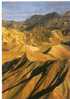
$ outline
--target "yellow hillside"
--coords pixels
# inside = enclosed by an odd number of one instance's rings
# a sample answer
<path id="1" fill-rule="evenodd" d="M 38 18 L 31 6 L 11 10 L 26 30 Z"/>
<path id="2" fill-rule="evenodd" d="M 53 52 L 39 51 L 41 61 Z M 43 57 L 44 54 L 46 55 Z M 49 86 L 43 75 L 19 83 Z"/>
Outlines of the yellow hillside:
<path id="1" fill-rule="evenodd" d="M 15 29 L 11 29 L 3 28 L 3 63 L 6 62 L 10 61 L 10 64 L 12 64 L 11 62 L 12 62 L 11 60 L 16 58 L 21 57 L 21 59 L 18 60 L 16 64 L 14 62 L 13 65 L 12 65 L 8 67 L 8 66 L 6 63 L 3 67 L 4 74 L 3 79 L 3 99 L 27 99 L 31 93 L 33 91 L 34 87 L 40 87 L 36 90 L 39 91 L 40 91 L 47 87 L 49 84 L 54 78 L 61 69 L 62 64 L 63 66 L 63 61 L 65 58 L 68 59 L 67 65 L 65 66 L 70 66 L 70 47 L 65 46 L 62 44 L 61 43 L 62 40 L 68 40 L 69 37 L 64 36 L 59 33 L 53 33 L 55 34 L 51 36 L 50 43 L 46 42 L 44 43 L 43 41 L 42 46 L 35 46 L 26 44 L 24 47 L 24 33 L 21 32 Z M 54 89 L 51 93 L 51 94 L 48 99 L 68 99 L 70 98 L 65 98 L 68 93 L 68 89 L 70 89 L 70 83 L 69 85 L 70 79 L 70 72 L 68 72 L 67 76 L 62 84 Z M 40 68 L 42 63 L 47 61 L 48 60 L 57 60 L 56 62 L 52 64 L 50 69 L 44 76 L 43 74 L 43 79 L 41 79 L 42 75 L 42 73 L 40 73 L 35 76 L 29 80 L 28 81 L 24 79 L 26 79 L 29 78 L 33 71 L 36 70 L 38 73 L 37 68 L 41 69 L 39 70 L 44 70 L 44 64 L 42 69 Z M 51 50 L 46 54 L 44 54 L 41 52 L 49 48 L 47 47 L 51 47 Z M 5 91 L 5 90 L 9 88 L 11 88 L 13 89 Z M 26 50 L 26 55 L 22 56 L 23 55 Z M 12 86 L 17 86 L 15 87 L 12 88 Z M 30 99 L 34 99 L 36 98 L 32 98 Z M 41 98 L 39 99 L 43 99 L 45 98 Z M 37 83 L 38 81 L 39 83 L 39 84 Z M 46 66 L 47 68 L 47 63 Z M 23 82 L 26 81 L 25 83 Z M 64 94 L 63 92 L 64 89 Z M 26 46 L 26 49 L 25 48 Z M 42 82 L 39 82 L 40 81 Z"/>
<path id="2" fill-rule="evenodd" d="M 3 64 L 5 62 L 19 57 L 23 54 L 24 50 L 24 34 L 21 32 L 15 29 L 8 29 L 3 27 L 2 31 L 3 33 L 3 38 L 2 43 L 3 41 L 2 45 L 3 43 Z"/>

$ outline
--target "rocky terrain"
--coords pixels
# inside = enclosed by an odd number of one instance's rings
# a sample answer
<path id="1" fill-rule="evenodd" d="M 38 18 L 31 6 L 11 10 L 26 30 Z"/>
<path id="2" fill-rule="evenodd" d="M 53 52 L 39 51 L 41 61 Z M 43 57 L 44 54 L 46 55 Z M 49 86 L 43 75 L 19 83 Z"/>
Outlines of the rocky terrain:
<path id="1" fill-rule="evenodd" d="M 24 21 L 20 22 L 8 21 L 3 20 L 3 26 L 2 30 L 3 34 L 2 46 L 3 54 L 3 70 L 2 68 L 3 74 L 3 99 L 47 99 L 70 99 L 70 83 L 69 85 L 70 79 L 70 27 L 70 11 L 66 11 L 63 15 L 57 14 L 59 13 L 54 12 L 44 15 L 35 15 L 23 22 Z"/>

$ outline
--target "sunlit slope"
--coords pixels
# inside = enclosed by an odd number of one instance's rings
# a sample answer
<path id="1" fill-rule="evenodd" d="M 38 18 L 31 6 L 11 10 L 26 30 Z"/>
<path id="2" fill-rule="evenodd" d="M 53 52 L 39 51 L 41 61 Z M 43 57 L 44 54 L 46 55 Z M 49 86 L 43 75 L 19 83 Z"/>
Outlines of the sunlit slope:
<path id="1" fill-rule="evenodd" d="M 70 47 L 68 45 L 64 45 L 63 42 L 66 42 L 70 40 L 70 35 L 66 36 L 63 35 L 61 31 L 58 31 L 58 33 L 55 29 L 54 31 L 51 32 L 53 33 L 49 39 L 49 42 L 45 41 L 47 42 L 42 42 L 41 46 L 39 46 L 35 47 L 30 45 L 26 45 L 26 53 L 29 60 L 34 61 L 42 61 L 53 60 L 58 59 L 56 60 L 61 59 L 62 60 L 66 58 L 69 59 L 70 59 Z M 46 52 L 48 50 L 49 48 L 49 53 L 47 53 L 47 55 L 43 52 Z"/>
<path id="2" fill-rule="evenodd" d="M 15 29 L 9 28 L 8 29 L 3 27 L 2 31 L 3 35 L 3 41 L 2 39 L 3 45 L 3 63 L 10 60 L 20 57 L 24 51 L 24 33 L 21 32 Z"/>
<path id="3" fill-rule="evenodd" d="M 41 77 L 42 76 L 42 72 L 46 73 L 43 71 L 44 66 L 46 66 L 47 69 L 47 65 L 42 65 L 43 64 L 46 62 L 42 63 L 44 62 L 33 62 L 29 61 L 25 55 L 23 56 L 25 57 L 21 57 L 16 64 L 14 63 L 12 64 L 6 72 L 4 72 L 3 81 L 3 90 L 4 90 L 12 86 L 15 86 L 17 83 L 17 86 L 12 88 L 12 89 L 7 91 L 4 93 L 3 94 L 3 99 L 11 99 L 9 98 L 20 99 L 18 98 L 23 99 L 27 99 L 27 96 L 28 98 L 30 94 L 36 86 L 37 87 L 38 87 L 37 83 Z M 51 67 L 49 69 L 48 73 L 44 75 L 43 76 L 43 77 L 40 81 L 44 78 L 45 78 L 44 80 L 37 90 L 38 91 L 40 91 L 47 87 L 48 85 L 51 81 L 61 69 L 61 67 L 65 66 L 61 63 L 63 62 L 60 63 L 58 59 L 58 62 L 53 63 L 55 64 L 50 65 Z M 58 87 L 57 88 L 57 89 L 53 91 L 53 92 L 50 96 L 52 97 L 47 99 L 60 99 L 60 97 L 63 97 L 62 99 L 64 99 L 63 93 L 61 90 L 63 90 L 63 88 L 65 88 L 64 91 L 66 91 L 66 88 L 62 85 Z M 30 77 L 30 76 L 34 71 L 34 70 L 38 72 L 33 74 L 37 74 L 36 76 L 32 76 L 34 77 L 30 79 L 31 80 L 25 81 L 25 79 L 26 79 Z M 40 72 L 38 71 L 36 70 L 40 70 Z M 8 66 L 6 65 L 5 65 L 6 67 Z M 40 68 L 43 67 L 42 69 Z M 21 82 L 20 84 L 18 83 Z M 68 78 L 67 80 L 69 80 Z M 66 80 L 65 82 L 67 82 Z M 30 99 L 29 97 L 28 99 Z M 32 99 L 34 99 L 33 97 Z M 44 99 L 43 97 L 42 99 Z M 53 97 L 55 98 L 52 98 Z"/>
<path id="4" fill-rule="evenodd" d="M 59 78 L 55 76 L 58 74 L 56 73 L 60 74 L 61 68 L 64 67 L 63 60 L 65 59 L 69 60 L 70 58 L 70 47 L 61 43 L 63 41 L 67 40 L 69 39 L 60 34 L 54 33 L 55 34 L 51 36 L 51 39 L 49 43 L 46 41 L 47 42 L 43 42 L 42 46 L 37 46 L 27 45 L 26 43 L 26 48 L 25 50 L 24 43 L 24 35 L 23 33 L 18 31 L 14 29 L 11 29 L 3 28 L 3 63 L 6 62 L 3 66 L 3 99 L 34 99 L 46 99 L 46 93 L 44 98 L 44 96 L 41 98 L 34 98 L 35 97 L 34 94 L 35 94 L 39 91 L 43 91 L 41 90 L 46 89 L 51 82 L 54 78 L 54 77 Z M 67 88 L 68 91 L 69 85 L 69 77 L 68 75 L 67 77 L 64 82 L 64 83 L 61 84 L 61 86 L 55 88 L 55 90 L 50 94 L 48 99 L 58 99 L 62 98 L 63 99 L 65 98 L 64 94 L 62 90 L 66 91 L 65 92 L 65 95 L 67 95 L 66 89 Z M 58 60 L 49 66 L 49 68 L 47 68 L 48 66 L 47 64 L 48 60 Z M 46 51 L 50 46 L 50 49 L 47 53 Z M 33 91 L 35 87 L 38 90 Z M 33 95 L 30 94 L 33 92 Z M 69 63 L 68 68 L 70 65 Z M 66 68 L 67 64 L 65 67 Z M 69 75 L 70 75 L 70 73 L 68 74 Z M 62 85 L 65 84 L 64 86 Z M 25 55 L 24 53 L 25 51 Z M 66 86 L 66 88 L 64 87 Z M 30 98 L 31 96 L 32 98 Z M 55 81 L 54 82 L 55 84 Z M 9 88 L 11 89 L 8 89 Z M 67 87 L 68 86 L 68 88 Z"/>

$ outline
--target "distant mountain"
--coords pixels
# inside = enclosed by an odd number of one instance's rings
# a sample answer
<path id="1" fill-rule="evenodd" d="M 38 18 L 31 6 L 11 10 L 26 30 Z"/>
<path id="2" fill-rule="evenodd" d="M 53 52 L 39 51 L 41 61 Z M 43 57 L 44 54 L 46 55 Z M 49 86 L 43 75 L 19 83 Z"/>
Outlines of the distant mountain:
<path id="1" fill-rule="evenodd" d="M 43 17 L 43 15 L 33 15 L 33 16 L 25 21 L 24 24 L 28 25 L 31 24 L 35 24 L 40 21 L 41 21 L 41 20 Z"/>
<path id="2" fill-rule="evenodd" d="M 44 15 L 34 15 L 25 21 L 20 22 L 12 21 L 3 21 L 3 26 L 9 28 L 15 28 L 23 32 L 25 31 L 30 32 L 30 34 L 33 36 L 30 38 L 35 38 L 35 40 L 39 40 L 37 39 L 41 40 L 39 39 L 43 40 L 43 37 L 45 41 L 51 33 L 52 30 L 56 30 L 56 29 L 61 31 L 62 33 L 66 35 L 70 33 L 70 11 L 68 11 L 63 14 L 60 14 L 56 12 L 49 13 Z"/>
<path id="3" fill-rule="evenodd" d="M 70 11 L 68 11 L 64 13 L 64 16 L 66 16 L 70 17 Z"/>
<path id="4" fill-rule="evenodd" d="M 45 15 L 35 15 L 33 16 L 29 19 L 28 19 L 24 22 L 26 26 L 27 25 L 28 28 L 26 29 L 28 29 L 32 27 L 32 28 L 37 25 L 43 25 L 41 26 L 47 25 L 48 27 L 49 21 L 56 20 L 60 19 L 61 17 L 58 13 L 54 12 L 53 13 L 49 13 Z"/>
<path id="5" fill-rule="evenodd" d="M 3 20 L 2 24 L 4 24 L 2 25 L 6 27 L 10 28 L 9 27 L 15 28 L 19 27 L 17 28 L 23 31 L 24 29 L 30 31 L 31 29 L 31 32 L 33 28 L 40 26 L 46 27 L 52 29 L 56 29 L 54 28 L 58 29 L 65 28 L 67 25 L 67 27 L 70 26 L 70 11 L 65 12 L 63 15 L 58 14 L 60 13 L 54 12 L 43 15 L 34 15 L 25 21 L 20 22 L 12 21 L 5 21 Z"/>
<path id="6" fill-rule="evenodd" d="M 55 18 L 60 18 L 61 17 L 58 13 L 54 12 L 53 13 L 49 13 L 45 15 L 33 15 L 29 20 L 28 18 L 25 22 L 25 24 L 33 24 L 41 22 L 45 20 L 47 23 L 48 19 L 50 19 L 48 20 Z"/>

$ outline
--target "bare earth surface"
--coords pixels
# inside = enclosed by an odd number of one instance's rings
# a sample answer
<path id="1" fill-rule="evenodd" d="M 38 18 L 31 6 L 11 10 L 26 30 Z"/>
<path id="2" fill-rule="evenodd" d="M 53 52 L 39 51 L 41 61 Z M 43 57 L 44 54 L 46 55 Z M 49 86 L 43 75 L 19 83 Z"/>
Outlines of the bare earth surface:
<path id="1" fill-rule="evenodd" d="M 51 45 L 52 47 L 50 51 L 45 53 L 45 54 L 41 52 L 40 48 L 32 46 L 33 45 L 26 45 L 26 47 L 24 47 L 24 43 L 22 38 L 24 37 L 23 33 L 19 33 L 22 35 L 19 37 L 18 31 L 14 30 L 11 30 L 13 34 L 17 35 L 14 40 L 16 39 L 16 42 L 14 41 L 13 40 L 14 35 L 12 38 L 12 41 L 10 38 L 12 37 L 8 37 L 9 38 L 8 39 L 4 39 L 3 42 L 4 46 L 3 44 L 3 99 L 70 99 L 70 83 L 69 85 L 70 79 L 70 46 L 65 46 L 59 43 L 55 44 L 54 44 L 55 42 L 52 42 Z M 3 36 L 7 36 L 11 35 L 8 32 L 9 32 L 9 30 L 7 31 L 5 29 L 2 31 L 7 32 L 8 34 L 3 34 Z M 8 38 L 6 37 L 4 37 L 4 38 Z M 58 39 L 54 40 L 56 41 Z"/>

